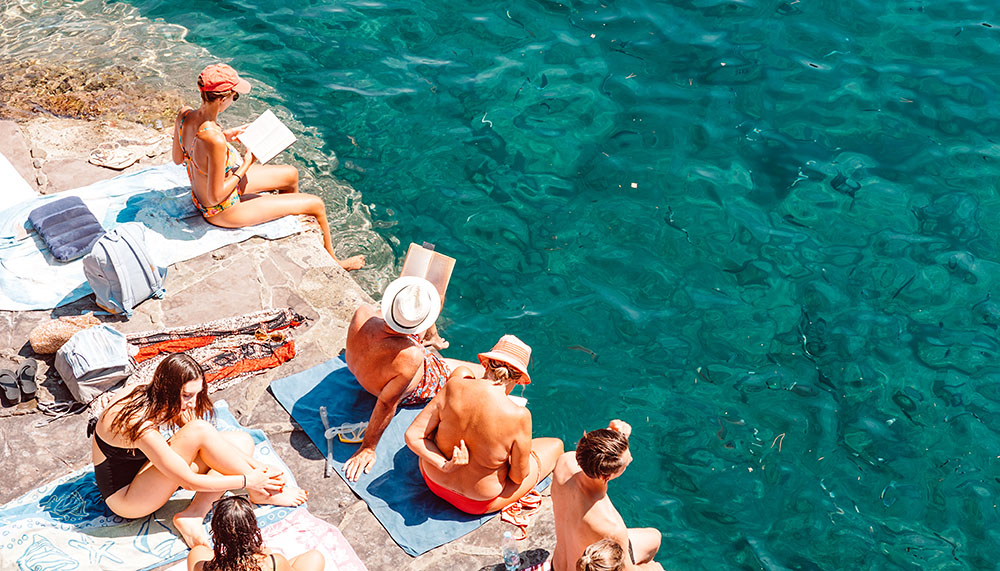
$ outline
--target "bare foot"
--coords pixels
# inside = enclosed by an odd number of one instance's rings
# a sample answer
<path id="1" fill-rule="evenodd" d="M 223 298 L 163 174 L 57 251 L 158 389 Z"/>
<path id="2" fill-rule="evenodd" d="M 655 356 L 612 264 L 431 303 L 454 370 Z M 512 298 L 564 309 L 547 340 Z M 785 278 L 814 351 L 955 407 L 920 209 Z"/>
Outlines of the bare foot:
<path id="1" fill-rule="evenodd" d="M 300 505 L 306 501 L 308 496 L 308 492 L 300 488 L 293 486 L 285 486 L 284 491 L 274 494 L 269 494 L 257 491 L 248 490 L 249 500 L 256 504 L 263 504 L 294 507 Z"/>
<path id="2" fill-rule="evenodd" d="M 446 349 L 450 346 L 450 342 L 449 342 L 439 335 L 435 334 L 434 336 L 430 337 L 424 339 L 423 344 L 425 346 L 433 347 L 439 351 Z"/>
<path id="3" fill-rule="evenodd" d="M 361 269 L 365 264 L 365 255 L 357 255 L 346 259 L 340 260 L 339 259 L 339 263 L 344 270 L 351 271 Z"/>
<path id="4" fill-rule="evenodd" d="M 199 545 L 211 547 L 208 536 L 203 526 L 204 516 L 191 515 L 183 511 L 176 514 L 173 518 L 173 523 L 176 528 L 189 548 Z"/>

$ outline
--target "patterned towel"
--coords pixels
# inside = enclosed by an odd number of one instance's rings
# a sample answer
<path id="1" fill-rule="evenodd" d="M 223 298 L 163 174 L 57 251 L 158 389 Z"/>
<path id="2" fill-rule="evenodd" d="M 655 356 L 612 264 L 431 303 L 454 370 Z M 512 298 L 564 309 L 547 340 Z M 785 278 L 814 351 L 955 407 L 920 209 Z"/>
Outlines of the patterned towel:
<path id="1" fill-rule="evenodd" d="M 193 492 L 179 490 L 164 507 L 147 517 L 134 520 L 123 519 L 108 510 L 97 489 L 91 465 L 32 491 L 0 508 L 0 571 L 17 570 L 47 571 L 80 570 L 130 571 L 151 569 L 187 556 L 187 547 L 173 528 L 172 516 L 186 507 Z M 224 400 L 215 403 L 215 424 L 219 430 L 245 430 L 252 435 L 257 445 L 253 456 L 266 463 L 281 467 L 294 483 L 290 470 L 277 455 L 262 431 L 242 428 L 232 415 Z M 289 508 L 262 506 L 256 509 L 259 524 L 263 527 L 276 523 L 294 511 Z"/>
<path id="2" fill-rule="evenodd" d="M 186 352 L 203 366 L 210 393 L 220 390 L 261 370 L 275 367 L 295 357 L 295 345 L 288 331 L 306 322 L 307 318 L 288 308 L 263 310 L 244 315 L 193 325 L 132 334 L 127 336 L 128 342 L 139 349 L 134 358 L 136 369 L 119 391 L 105 393 L 89 404 L 89 415 L 95 418 L 119 395 L 138 385 L 149 383 L 160 361 L 171 353 Z M 259 330 L 265 333 L 259 338 L 253 334 Z"/>
<path id="3" fill-rule="evenodd" d="M 276 523 L 261 529 L 265 547 L 290 559 L 311 549 L 316 549 L 324 555 L 326 569 L 341 571 L 366 571 L 366 568 L 342 534 L 335 526 L 315 517 L 304 508 L 293 510 L 291 515 Z M 167 571 L 185 571 L 186 563 L 182 561 L 170 567 Z"/>

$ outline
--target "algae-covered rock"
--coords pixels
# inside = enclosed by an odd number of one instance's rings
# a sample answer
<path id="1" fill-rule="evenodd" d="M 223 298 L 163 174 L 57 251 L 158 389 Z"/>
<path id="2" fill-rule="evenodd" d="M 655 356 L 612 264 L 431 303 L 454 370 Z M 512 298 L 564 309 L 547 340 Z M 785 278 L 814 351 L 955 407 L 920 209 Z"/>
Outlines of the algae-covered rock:
<path id="1" fill-rule="evenodd" d="M 172 121 L 177 109 L 182 105 L 182 99 L 176 91 L 162 89 L 143 82 L 139 75 L 125 66 L 110 66 L 102 68 L 84 68 L 41 60 L 17 60 L 0 58 L 0 119 L 26 119 L 39 114 L 51 114 L 59 117 L 93 119 L 117 119 L 152 124 L 159 120 L 164 123 Z"/>

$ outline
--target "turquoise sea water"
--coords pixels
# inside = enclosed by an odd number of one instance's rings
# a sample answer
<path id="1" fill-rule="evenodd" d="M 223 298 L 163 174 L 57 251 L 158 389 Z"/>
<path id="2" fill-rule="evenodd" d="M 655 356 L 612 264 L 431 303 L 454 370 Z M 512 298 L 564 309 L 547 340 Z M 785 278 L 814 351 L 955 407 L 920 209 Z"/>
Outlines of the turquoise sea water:
<path id="1" fill-rule="evenodd" d="M 258 85 L 248 109 L 275 106 L 294 117 L 304 135 L 292 156 L 339 221 L 340 253 L 367 250 L 374 267 L 359 277 L 373 292 L 386 285 L 410 241 L 428 241 L 459 259 L 443 318 L 453 357 L 472 359 L 504 333 L 515 333 L 534 347 L 533 385 L 527 389 L 536 435 L 562 436 L 570 449 L 581 434 L 619 416 L 632 424 L 634 464 L 610 489 L 628 524 L 656 526 L 664 532 L 659 562 L 676 569 L 995 569 L 1000 451 L 998 238 L 1000 233 L 998 88 L 999 29 L 990 3 L 953 1 L 531 1 L 220 1 L 192 3 L 135 0 L 129 2 L 19 3 L 24 20 L 7 19 L 8 55 L 46 51 L 26 30 L 55 29 L 66 42 L 124 20 L 141 33 L 108 33 L 109 41 L 74 57 L 123 59 L 162 75 L 166 84 L 185 85 L 212 57 L 228 61 Z M 340 160 L 335 174 L 357 191 L 331 190 L 335 154 Z M 63 24 L 77 6 L 82 14 L 76 29 Z"/>

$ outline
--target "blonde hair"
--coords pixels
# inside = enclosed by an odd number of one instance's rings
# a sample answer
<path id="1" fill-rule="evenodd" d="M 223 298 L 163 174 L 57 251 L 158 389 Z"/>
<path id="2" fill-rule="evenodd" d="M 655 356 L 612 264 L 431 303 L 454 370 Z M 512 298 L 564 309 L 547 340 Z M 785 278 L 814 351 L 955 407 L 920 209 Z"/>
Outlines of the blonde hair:
<path id="1" fill-rule="evenodd" d="M 576 566 L 577 571 L 621 571 L 625 570 L 624 552 L 623 548 L 615 541 L 611 539 L 602 539 L 592 544 L 586 548 L 583 554 L 578 560 Z"/>

